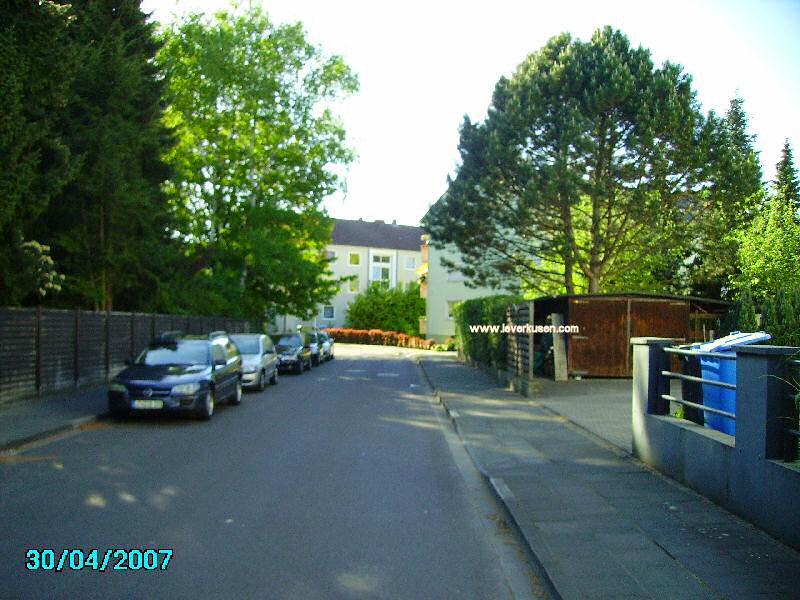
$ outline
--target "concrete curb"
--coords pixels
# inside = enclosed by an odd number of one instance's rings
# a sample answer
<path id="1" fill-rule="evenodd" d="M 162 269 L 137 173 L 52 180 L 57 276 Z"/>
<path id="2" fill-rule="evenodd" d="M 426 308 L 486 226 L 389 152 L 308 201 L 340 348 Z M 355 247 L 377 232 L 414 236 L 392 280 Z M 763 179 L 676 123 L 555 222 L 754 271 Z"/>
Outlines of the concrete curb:
<path id="1" fill-rule="evenodd" d="M 503 480 L 491 476 L 478 461 L 471 450 L 470 446 L 463 436 L 458 424 L 459 416 L 458 412 L 450 408 L 431 380 L 419 357 L 416 362 L 420 368 L 427 383 L 437 401 L 444 409 L 475 467 L 481 475 L 493 495 L 502 509 L 507 522 L 518 539 L 524 542 L 526 553 L 533 564 L 536 575 L 547 589 L 548 595 L 555 600 L 560 600 L 562 596 L 555 583 L 539 558 L 535 549 L 536 544 L 531 541 L 522 528 L 510 505 L 511 500 L 515 497 Z"/>
<path id="2" fill-rule="evenodd" d="M 108 416 L 104 412 L 103 414 L 76 418 L 72 419 L 61 425 L 55 426 L 28 436 L 0 444 L 0 452 L 6 452 L 19 449 L 29 444 L 47 439 L 60 434 L 76 431 L 89 424 L 94 423 Z"/>

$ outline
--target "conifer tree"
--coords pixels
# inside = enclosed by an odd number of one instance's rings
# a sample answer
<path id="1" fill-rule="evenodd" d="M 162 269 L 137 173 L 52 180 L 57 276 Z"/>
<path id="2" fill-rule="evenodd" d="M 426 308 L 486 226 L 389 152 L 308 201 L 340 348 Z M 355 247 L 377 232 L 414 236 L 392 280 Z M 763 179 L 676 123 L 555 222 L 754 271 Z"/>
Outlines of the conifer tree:
<path id="1" fill-rule="evenodd" d="M 146 309 L 170 308 L 165 274 L 175 253 L 170 237 L 171 213 L 161 186 L 170 173 L 161 157 L 170 146 L 170 136 L 162 124 L 165 83 L 153 62 L 158 48 L 154 28 L 140 8 L 140 0 L 89 0 L 72 4 L 70 36 L 79 54 L 79 65 L 71 85 L 69 101 L 59 123 L 71 152 L 81 161 L 74 178 L 52 202 L 40 224 L 53 248 L 53 256 L 66 275 L 61 302 L 97 309 Z"/>
<path id="2" fill-rule="evenodd" d="M 794 164 L 792 150 L 787 137 L 783 147 L 780 161 L 776 164 L 777 178 L 776 176 L 775 186 L 777 193 L 782 194 L 786 201 L 795 208 L 796 211 L 800 211 L 800 185 L 798 182 L 798 174 Z"/>

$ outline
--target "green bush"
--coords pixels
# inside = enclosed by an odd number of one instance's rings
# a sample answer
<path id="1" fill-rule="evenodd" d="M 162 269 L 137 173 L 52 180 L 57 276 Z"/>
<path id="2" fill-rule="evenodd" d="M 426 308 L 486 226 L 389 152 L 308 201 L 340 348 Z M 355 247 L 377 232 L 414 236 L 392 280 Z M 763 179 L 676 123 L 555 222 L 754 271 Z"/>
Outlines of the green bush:
<path id="1" fill-rule="evenodd" d="M 739 297 L 733 304 L 729 310 L 721 326 L 721 334 L 726 335 L 734 331 L 753 332 L 758 329 L 756 315 L 757 309 L 752 297 L 749 286 L 745 286 L 742 291 Z"/>
<path id="2" fill-rule="evenodd" d="M 456 322 L 456 339 L 461 352 L 465 357 L 497 368 L 504 368 L 506 363 L 507 345 L 507 336 L 503 333 L 471 333 L 468 326 L 481 324 L 492 325 L 497 325 L 505 323 L 506 309 L 511 305 L 521 301 L 520 297 L 508 295 L 497 295 L 468 300 L 458 303 L 454 308 L 454 318 Z"/>
<path id="3" fill-rule="evenodd" d="M 763 328 L 773 336 L 769 344 L 800 347 L 800 284 L 785 288 L 780 288 L 775 296 L 765 301 L 763 315 Z"/>
<path id="4" fill-rule="evenodd" d="M 374 283 L 351 302 L 348 308 L 347 327 L 362 330 L 379 329 L 385 331 L 392 331 L 401 332 L 411 336 L 419 336 L 419 318 L 425 315 L 425 299 L 420 296 L 419 285 L 413 282 L 404 287 L 400 286 L 390 289 L 381 288 L 379 284 Z"/>

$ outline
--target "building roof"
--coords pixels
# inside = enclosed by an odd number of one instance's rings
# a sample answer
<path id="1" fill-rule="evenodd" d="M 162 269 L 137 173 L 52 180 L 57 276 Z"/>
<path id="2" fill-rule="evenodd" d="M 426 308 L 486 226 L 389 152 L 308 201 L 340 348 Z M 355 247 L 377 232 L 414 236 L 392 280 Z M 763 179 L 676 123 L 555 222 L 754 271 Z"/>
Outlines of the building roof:
<path id="1" fill-rule="evenodd" d="M 634 298 L 660 300 L 685 301 L 690 303 L 693 310 L 698 310 L 702 312 L 709 312 L 722 313 L 726 312 L 732 303 L 722 300 L 709 298 L 640 292 L 612 292 L 608 293 L 578 294 L 564 294 L 552 296 L 543 296 L 535 298 L 533 302 L 547 311 L 552 310 L 563 310 L 571 299 L 591 300 L 596 299 L 613 299 Z"/>
<path id="2" fill-rule="evenodd" d="M 394 222 L 390 224 L 379 220 L 373 222 L 360 220 L 351 220 L 335 219 L 335 223 L 332 238 L 332 244 L 417 251 L 420 250 L 423 231 L 421 227 L 415 226 L 399 225 Z"/>

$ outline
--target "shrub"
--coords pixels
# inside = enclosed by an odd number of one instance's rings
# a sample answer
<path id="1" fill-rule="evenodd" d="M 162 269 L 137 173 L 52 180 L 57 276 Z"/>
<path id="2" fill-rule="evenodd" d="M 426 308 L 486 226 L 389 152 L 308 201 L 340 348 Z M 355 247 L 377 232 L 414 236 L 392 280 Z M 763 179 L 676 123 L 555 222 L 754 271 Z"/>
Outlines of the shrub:
<path id="1" fill-rule="evenodd" d="M 434 345 L 434 341 L 422 339 L 417 336 L 411 336 L 401 332 L 389 331 L 385 331 L 378 329 L 370 329 L 370 330 L 347 328 L 330 328 L 325 330 L 337 341 L 344 343 L 351 343 L 371 345 L 377 345 L 394 346 L 418 349 L 431 349 Z"/>
<path id="2" fill-rule="evenodd" d="M 520 297 L 509 295 L 497 295 L 467 300 L 459 303 L 454 308 L 454 316 L 456 323 L 456 340 L 462 354 L 467 358 L 498 368 L 504 368 L 506 363 L 507 345 L 506 335 L 500 332 L 492 333 L 471 333 L 468 326 L 481 324 L 494 325 L 505 323 L 506 309 L 511 305 L 521 301 Z"/>
<path id="3" fill-rule="evenodd" d="M 780 288 L 775 296 L 765 301 L 762 324 L 764 329 L 772 335 L 771 344 L 800 347 L 800 284 L 785 288 Z"/>
<path id="4" fill-rule="evenodd" d="M 739 297 L 733 304 L 729 310 L 721 326 L 723 335 L 727 335 L 733 331 L 753 332 L 758 329 L 756 315 L 757 309 L 752 297 L 749 286 L 745 286 L 742 291 Z"/>
<path id="5" fill-rule="evenodd" d="M 395 331 L 414 336 L 419 336 L 419 318 L 425 314 L 425 299 L 420 296 L 418 283 L 411 282 L 407 286 L 388 289 L 381 288 L 378 284 L 374 283 L 351 302 L 348 308 L 347 326 L 356 329 L 378 329 L 384 331 Z"/>

